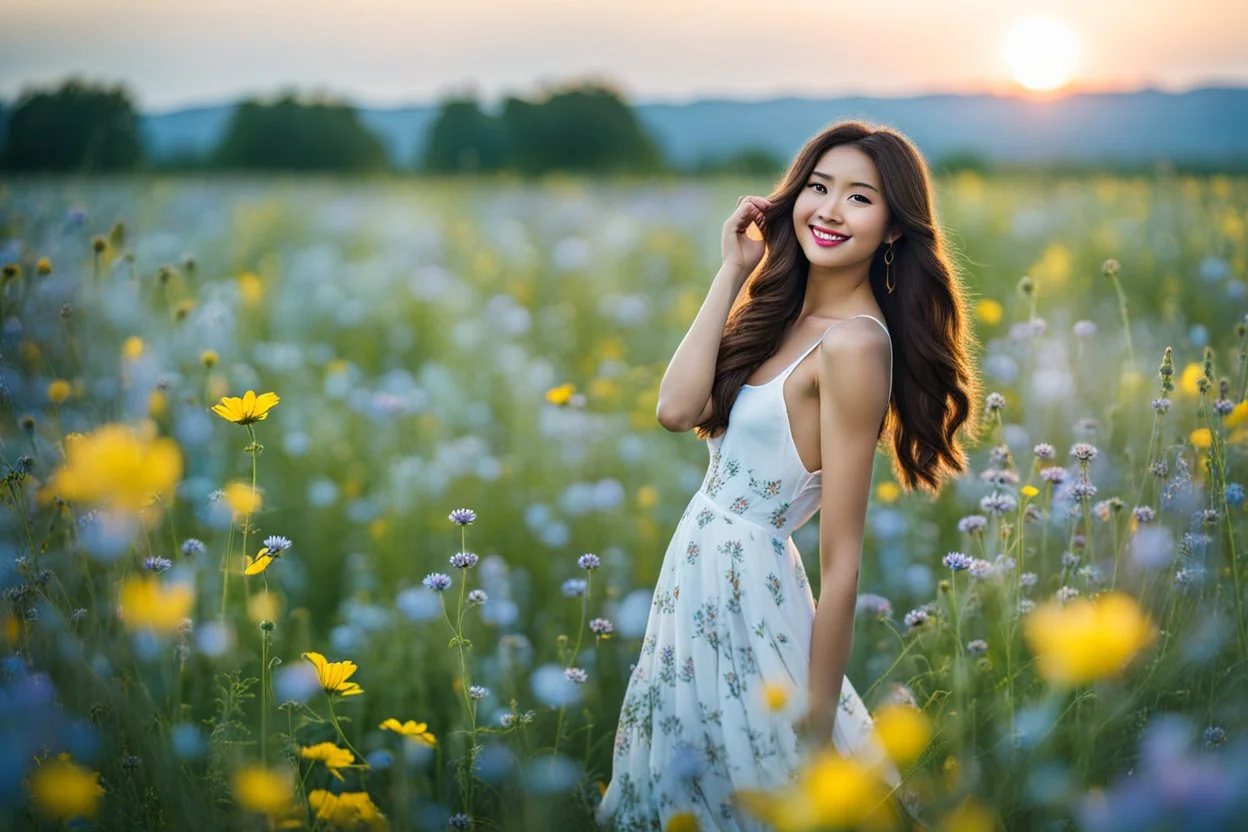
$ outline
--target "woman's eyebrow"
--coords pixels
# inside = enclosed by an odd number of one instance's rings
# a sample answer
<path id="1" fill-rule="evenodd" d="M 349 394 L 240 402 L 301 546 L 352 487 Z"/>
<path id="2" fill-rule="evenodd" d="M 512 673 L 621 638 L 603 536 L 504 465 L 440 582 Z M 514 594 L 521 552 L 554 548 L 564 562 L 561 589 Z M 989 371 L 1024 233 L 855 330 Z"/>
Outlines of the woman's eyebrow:
<path id="1" fill-rule="evenodd" d="M 849 182 L 850 187 L 859 186 L 867 188 L 879 193 L 878 189 L 866 182 Z M 816 170 L 810 175 L 829 181 L 833 181 L 834 177 Z"/>

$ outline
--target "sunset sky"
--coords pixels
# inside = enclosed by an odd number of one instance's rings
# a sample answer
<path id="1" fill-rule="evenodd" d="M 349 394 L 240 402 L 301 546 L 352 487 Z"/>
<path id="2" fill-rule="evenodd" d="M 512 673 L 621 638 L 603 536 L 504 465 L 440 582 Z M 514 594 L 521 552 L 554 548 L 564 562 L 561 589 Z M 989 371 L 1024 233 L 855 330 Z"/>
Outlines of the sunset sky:
<path id="1" fill-rule="evenodd" d="M 611 79 L 636 101 L 684 101 L 702 97 L 758 98 L 775 96 L 908 95 L 930 92 L 1025 92 L 1020 80 L 1036 77 L 1057 91 L 1135 89 L 1146 85 L 1174 91 L 1205 85 L 1248 85 L 1248 3 L 1213 0 L 1055 0 L 1046 3 L 1017 0 L 878 0 L 852 3 L 829 0 L 413 0 L 212 0 L 5 0 L 0 17 L 0 98 L 13 99 L 31 83 L 49 84 L 75 71 L 93 79 L 125 82 L 147 112 L 221 103 L 249 93 L 271 93 L 286 85 L 341 95 L 367 106 L 429 103 L 444 94 L 472 87 L 489 100 L 505 93 L 529 94 L 540 84 L 587 76 Z M 1020 22 L 1043 17 L 1055 22 L 1056 41 L 1039 29 L 1013 30 Z"/>

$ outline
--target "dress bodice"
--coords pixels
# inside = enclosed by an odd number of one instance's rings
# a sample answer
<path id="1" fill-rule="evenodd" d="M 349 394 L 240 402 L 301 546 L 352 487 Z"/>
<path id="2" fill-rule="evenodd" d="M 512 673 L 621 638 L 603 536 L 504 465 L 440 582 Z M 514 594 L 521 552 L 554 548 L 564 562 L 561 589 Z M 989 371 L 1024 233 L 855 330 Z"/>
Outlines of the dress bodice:
<path id="1" fill-rule="evenodd" d="M 788 411 L 783 392 L 785 380 L 802 360 L 822 342 L 822 336 L 775 377 L 762 385 L 744 385 L 733 404 L 727 430 L 707 441 L 710 460 L 700 491 L 724 511 L 775 535 L 787 536 L 810 519 L 820 507 L 822 471 L 808 471 L 799 456 L 791 431 Z M 889 332 L 883 323 L 872 315 L 856 315 L 848 318 L 869 317 Z M 889 387 L 891 399 L 891 373 Z"/>

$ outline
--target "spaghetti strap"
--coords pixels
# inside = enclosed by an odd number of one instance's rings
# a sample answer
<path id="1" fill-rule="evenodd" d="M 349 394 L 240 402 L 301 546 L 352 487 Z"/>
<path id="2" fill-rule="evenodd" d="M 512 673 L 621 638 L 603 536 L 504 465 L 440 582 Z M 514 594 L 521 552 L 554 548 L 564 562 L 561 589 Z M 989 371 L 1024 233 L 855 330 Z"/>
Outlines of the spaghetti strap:
<path id="1" fill-rule="evenodd" d="M 883 323 L 873 316 L 866 314 L 855 315 L 832 324 L 827 328 L 821 338 L 809 346 L 798 358 L 782 371 L 779 377 L 786 376 L 807 356 L 822 342 L 823 338 L 830 330 L 847 321 L 856 318 L 865 317 L 875 321 L 882 327 L 889 336 L 891 350 L 891 334 Z"/>

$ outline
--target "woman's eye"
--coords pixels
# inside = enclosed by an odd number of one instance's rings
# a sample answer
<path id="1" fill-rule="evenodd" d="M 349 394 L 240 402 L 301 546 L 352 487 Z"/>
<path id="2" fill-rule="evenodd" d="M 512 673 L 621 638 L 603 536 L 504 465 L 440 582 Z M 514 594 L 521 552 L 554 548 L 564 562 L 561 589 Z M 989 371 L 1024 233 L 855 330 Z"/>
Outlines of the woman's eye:
<path id="1" fill-rule="evenodd" d="M 822 184 L 817 182 L 808 183 L 808 187 L 819 189 L 818 193 L 819 192 L 823 192 L 826 190 Z"/>
<path id="2" fill-rule="evenodd" d="M 859 197 L 863 200 L 865 204 L 870 204 L 870 200 L 861 194 L 853 194 L 852 197 Z"/>

